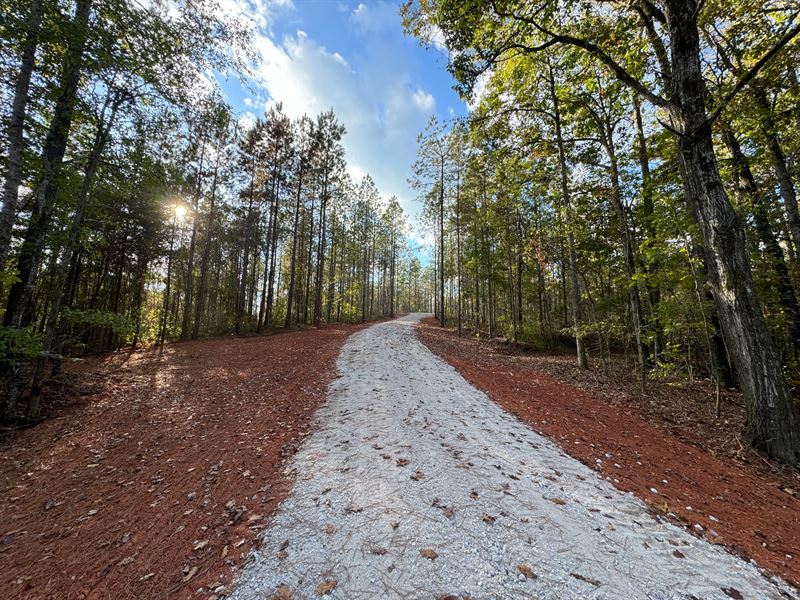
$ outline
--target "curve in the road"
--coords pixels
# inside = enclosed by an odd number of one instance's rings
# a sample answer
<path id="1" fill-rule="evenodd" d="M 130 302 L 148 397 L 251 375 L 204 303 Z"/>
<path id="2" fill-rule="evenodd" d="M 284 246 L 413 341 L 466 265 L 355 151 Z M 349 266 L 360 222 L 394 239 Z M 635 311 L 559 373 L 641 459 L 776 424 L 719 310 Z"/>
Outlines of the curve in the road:
<path id="1" fill-rule="evenodd" d="M 233 599 L 273 598 L 281 589 L 285 598 L 339 598 L 345 600 L 388 598 L 555 599 L 762 599 L 795 598 L 793 590 L 762 575 L 756 567 L 652 515 L 641 501 L 612 487 L 607 481 L 502 410 L 417 340 L 413 328 L 420 315 L 411 316 L 373 326 L 349 338 L 338 360 L 339 378 L 330 386 L 328 402 L 318 413 L 319 428 L 302 447 L 291 464 L 298 481 L 265 533 L 261 548 L 235 581 Z"/>

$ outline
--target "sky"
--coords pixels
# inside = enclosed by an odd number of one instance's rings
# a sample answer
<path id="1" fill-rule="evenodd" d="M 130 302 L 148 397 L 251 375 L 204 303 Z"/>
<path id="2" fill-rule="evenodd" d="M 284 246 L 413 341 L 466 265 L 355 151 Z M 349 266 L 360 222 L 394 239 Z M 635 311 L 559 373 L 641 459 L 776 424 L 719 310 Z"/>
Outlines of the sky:
<path id="1" fill-rule="evenodd" d="M 407 182 L 417 151 L 416 139 L 432 114 L 443 120 L 465 115 L 467 108 L 452 88 L 454 81 L 448 72 L 446 51 L 436 47 L 424 48 L 415 38 L 404 36 L 398 2 L 385 1 L 305 0 L 224 0 L 223 9 L 252 21 L 254 31 L 254 49 L 260 60 L 250 86 L 244 86 L 235 78 L 222 82 L 224 93 L 236 112 L 253 120 L 274 102 L 283 102 L 283 111 L 291 117 L 312 116 L 332 108 L 348 131 L 343 141 L 351 174 L 357 182 L 366 172 L 371 175 L 385 199 L 396 196 L 413 221 L 422 207 Z"/>

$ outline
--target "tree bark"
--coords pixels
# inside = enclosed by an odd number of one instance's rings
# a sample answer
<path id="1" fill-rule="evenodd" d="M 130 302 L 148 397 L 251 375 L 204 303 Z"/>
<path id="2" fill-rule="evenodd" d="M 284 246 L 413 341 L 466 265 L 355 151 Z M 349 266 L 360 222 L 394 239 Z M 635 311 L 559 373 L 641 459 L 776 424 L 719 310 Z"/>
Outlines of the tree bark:
<path id="1" fill-rule="evenodd" d="M 673 74 L 670 113 L 678 134 L 679 155 L 687 176 L 684 183 L 686 194 L 703 237 L 710 282 L 722 324 L 722 329 L 746 400 L 748 416 L 747 432 L 750 443 L 776 459 L 788 463 L 797 463 L 800 459 L 800 433 L 783 372 L 781 360 L 768 330 L 754 286 L 742 223 L 728 200 L 719 174 L 705 102 L 703 77 L 700 59 L 700 43 L 696 19 L 698 8 L 695 1 L 669 0 L 669 29 Z"/>

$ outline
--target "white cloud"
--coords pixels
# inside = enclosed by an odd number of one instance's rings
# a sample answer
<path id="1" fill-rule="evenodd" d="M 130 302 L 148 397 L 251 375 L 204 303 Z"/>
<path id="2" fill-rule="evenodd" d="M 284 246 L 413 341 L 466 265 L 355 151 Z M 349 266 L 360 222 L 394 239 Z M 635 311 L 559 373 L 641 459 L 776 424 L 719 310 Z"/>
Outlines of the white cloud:
<path id="1" fill-rule="evenodd" d="M 263 86 L 269 97 L 267 104 L 281 102 L 285 113 L 295 118 L 305 114 L 313 117 L 331 107 L 348 130 L 343 140 L 347 155 L 350 173 L 357 182 L 366 173 L 370 173 L 385 198 L 395 194 L 407 212 L 419 213 L 414 193 L 409 189 L 406 180 L 416 155 L 416 136 L 423 128 L 436 103 L 434 96 L 412 82 L 406 70 L 386 48 L 367 52 L 368 60 L 359 62 L 356 70 L 343 55 L 319 44 L 301 30 L 278 41 L 263 31 L 255 37 L 255 48 L 262 60 L 256 69 L 257 83 Z"/>
<path id="2" fill-rule="evenodd" d="M 351 14 L 351 19 L 362 32 L 378 33 L 387 29 L 398 27 L 401 22 L 398 5 L 382 1 L 380 2 L 367 4 L 361 3 L 355 8 Z"/>
<path id="3" fill-rule="evenodd" d="M 433 96 L 421 89 L 418 89 L 412 93 L 412 100 L 417 107 L 421 110 L 431 112 L 435 106 L 435 100 Z"/>

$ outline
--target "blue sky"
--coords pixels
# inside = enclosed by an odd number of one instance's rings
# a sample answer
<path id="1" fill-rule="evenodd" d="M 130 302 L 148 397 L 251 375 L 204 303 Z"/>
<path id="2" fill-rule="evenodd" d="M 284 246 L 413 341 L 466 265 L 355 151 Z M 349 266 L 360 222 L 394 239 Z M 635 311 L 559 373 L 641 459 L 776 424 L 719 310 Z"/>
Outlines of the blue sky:
<path id="1" fill-rule="evenodd" d="M 413 217 L 421 208 L 406 182 L 416 155 L 416 138 L 433 113 L 443 120 L 466 114 L 466 106 L 452 89 L 453 81 L 447 70 L 447 56 L 440 48 L 422 48 L 416 39 L 404 36 L 397 1 L 353 2 L 338 0 L 223 0 L 224 9 L 254 22 L 255 50 L 260 59 L 252 84 L 253 90 L 248 90 L 232 79 L 223 84 L 224 91 L 236 111 L 253 118 L 261 114 L 270 103 L 281 100 L 286 114 L 296 117 L 306 113 L 313 116 L 332 107 L 348 130 L 344 140 L 351 175 L 357 180 L 365 173 L 371 174 L 385 199 L 394 194 Z"/>

